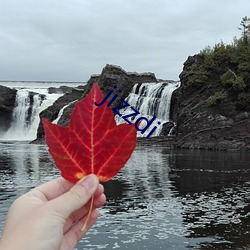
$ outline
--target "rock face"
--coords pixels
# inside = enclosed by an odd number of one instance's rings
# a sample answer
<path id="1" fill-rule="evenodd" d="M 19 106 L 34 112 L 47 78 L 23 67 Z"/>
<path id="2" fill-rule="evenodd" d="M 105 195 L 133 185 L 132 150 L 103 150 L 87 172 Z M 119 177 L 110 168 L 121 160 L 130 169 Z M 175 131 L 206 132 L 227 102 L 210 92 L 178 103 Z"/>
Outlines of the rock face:
<path id="1" fill-rule="evenodd" d="M 190 77 L 189 73 L 192 66 L 195 63 L 197 68 L 202 62 L 202 58 L 199 54 L 188 58 L 184 65 L 183 71 L 180 75 L 181 87 L 174 92 L 173 97 L 173 109 L 177 110 L 177 129 L 176 146 L 182 148 L 214 149 L 221 150 L 235 150 L 250 149 L 250 97 L 249 92 L 246 92 L 248 95 L 243 105 L 239 105 L 239 102 L 234 100 L 230 95 L 226 98 L 216 99 L 216 102 L 211 105 L 211 101 L 216 95 L 216 93 L 221 93 L 220 73 L 209 78 L 207 82 L 198 86 L 189 83 Z"/>
<path id="2" fill-rule="evenodd" d="M 65 94 L 56 100 L 53 105 L 49 107 L 40 113 L 40 117 L 41 119 L 44 118 L 50 121 L 52 121 L 56 119 L 58 115 L 60 110 L 66 105 L 70 104 L 70 103 L 80 99 L 82 97 L 84 89 L 82 87 L 80 88 L 71 88 L 69 92 Z M 40 123 L 37 132 L 37 138 L 39 139 L 44 137 L 44 132 L 43 127 L 41 121 Z M 69 116 L 69 113 L 68 116 L 62 116 L 58 123 L 58 124 L 63 125 L 67 125 L 64 118 Z M 73 102 L 68 108 L 72 109 L 74 105 Z M 65 112 L 67 111 L 65 108 Z"/>
<path id="3" fill-rule="evenodd" d="M 167 122 L 163 124 L 162 130 L 160 134 L 160 136 L 169 136 L 171 131 L 172 134 L 173 131 L 172 130 L 174 127 L 175 126 L 173 122 Z"/>
<path id="4" fill-rule="evenodd" d="M 5 131 L 10 127 L 12 119 L 12 113 L 15 106 L 16 90 L 3 86 L 0 85 L 0 115 L 0 132 L 4 132 Z"/>
<path id="5" fill-rule="evenodd" d="M 158 81 L 153 73 L 145 73 L 127 72 L 120 67 L 119 66 L 107 64 L 103 69 L 101 74 L 99 75 L 92 75 L 88 82 L 87 89 L 86 87 L 85 94 L 87 94 L 88 93 L 92 86 L 94 82 L 97 82 L 99 85 L 105 96 L 111 89 L 116 94 L 118 94 L 120 98 L 117 98 L 113 103 L 112 106 L 115 107 L 121 104 L 120 97 L 121 98 L 125 99 L 129 94 L 136 83 L 154 82 L 158 82 Z M 113 86 L 117 86 L 117 90 L 114 90 Z M 120 93 L 118 92 L 119 89 L 123 91 Z"/>

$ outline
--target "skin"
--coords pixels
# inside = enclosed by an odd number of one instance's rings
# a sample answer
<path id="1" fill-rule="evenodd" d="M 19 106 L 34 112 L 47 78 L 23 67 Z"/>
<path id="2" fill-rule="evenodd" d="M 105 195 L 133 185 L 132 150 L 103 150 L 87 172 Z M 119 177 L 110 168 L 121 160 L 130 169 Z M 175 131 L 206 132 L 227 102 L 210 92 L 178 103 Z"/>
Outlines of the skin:
<path id="1" fill-rule="evenodd" d="M 0 243 L 0 250 L 72 250 L 77 243 L 96 221 L 99 215 L 97 208 L 105 204 L 106 199 L 103 186 L 99 183 L 98 179 L 95 175 L 91 174 L 81 180 L 75 185 L 67 181 L 61 177 L 37 187 L 16 199 L 10 207 Z M 80 231 L 84 224 L 89 210 L 89 202 L 92 196 L 94 197 L 93 209 L 87 223 L 86 230 Z"/>

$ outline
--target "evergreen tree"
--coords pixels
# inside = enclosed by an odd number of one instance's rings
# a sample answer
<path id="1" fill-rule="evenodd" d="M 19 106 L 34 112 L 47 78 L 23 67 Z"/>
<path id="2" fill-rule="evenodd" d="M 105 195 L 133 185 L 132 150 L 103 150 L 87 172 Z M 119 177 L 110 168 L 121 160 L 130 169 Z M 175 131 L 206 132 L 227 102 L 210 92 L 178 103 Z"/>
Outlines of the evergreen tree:
<path id="1" fill-rule="evenodd" d="M 242 27 L 238 27 L 238 29 L 242 31 L 242 36 L 245 43 L 249 42 L 248 41 L 248 39 L 250 35 L 250 17 L 249 19 L 246 15 L 245 17 L 243 17 L 241 22 L 240 25 Z"/>

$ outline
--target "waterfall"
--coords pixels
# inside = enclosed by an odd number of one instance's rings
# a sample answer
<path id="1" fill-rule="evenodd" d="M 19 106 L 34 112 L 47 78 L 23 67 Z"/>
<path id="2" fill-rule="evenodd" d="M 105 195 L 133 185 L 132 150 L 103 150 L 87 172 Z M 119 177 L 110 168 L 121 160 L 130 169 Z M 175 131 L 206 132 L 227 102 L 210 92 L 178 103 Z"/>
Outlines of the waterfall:
<path id="1" fill-rule="evenodd" d="M 48 94 L 47 89 L 19 89 L 16 94 L 15 107 L 13 111 L 12 118 L 12 122 L 10 128 L 4 133 L 0 139 L 3 140 L 24 141 L 28 141 L 36 139 L 36 135 L 38 126 L 40 121 L 39 114 L 42 110 L 46 109 L 48 106 L 52 105 L 54 101 L 58 99 L 62 94 Z M 36 90 L 36 93 L 32 92 Z"/>
<path id="2" fill-rule="evenodd" d="M 151 136 L 156 136 L 160 135 L 164 123 L 171 121 L 169 117 L 170 111 L 172 92 L 180 86 L 180 82 L 160 82 L 158 83 L 149 83 L 135 84 L 130 94 L 125 100 L 128 103 L 140 113 L 138 115 L 127 119 L 134 123 L 139 117 L 145 117 L 149 121 L 155 117 L 156 117 L 150 127 L 146 132 L 142 134 L 138 131 L 137 137 L 146 137 L 150 132 L 155 125 L 157 127 Z M 123 116 L 131 113 L 131 108 L 129 107 L 119 111 Z M 125 120 L 116 114 L 115 118 L 118 124 L 125 123 Z M 142 129 L 147 125 L 145 120 L 142 120 L 140 127 Z"/>

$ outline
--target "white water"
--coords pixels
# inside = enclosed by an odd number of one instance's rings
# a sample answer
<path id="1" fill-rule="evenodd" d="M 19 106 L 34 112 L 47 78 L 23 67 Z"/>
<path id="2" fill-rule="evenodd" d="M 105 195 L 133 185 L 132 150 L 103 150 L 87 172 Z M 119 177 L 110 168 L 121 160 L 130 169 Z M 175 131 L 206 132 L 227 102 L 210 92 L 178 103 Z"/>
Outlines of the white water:
<path id="1" fill-rule="evenodd" d="M 18 90 L 16 97 L 16 106 L 13 112 L 13 117 L 11 126 L 8 131 L 1 135 L 0 136 L 0 140 L 28 141 L 36 139 L 37 130 L 40 120 L 39 113 L 54 103 L 62 94 L 48 94 L 47 85 L 55 86 L 59 83 L 40 83 L 34 82 L 34 86 L 31 84 L 29 88 L 21 86 L 20 82 L 6 82 L 6 86 L 11 87 L 15 86 Z M 131 106 L 138 110 L 140 114 L 135 117 L 129 118 L 128 119 L 135 122 L 138 118 L 143 117 L 147 118 L 149 121 L 155 116 L 156 118 L 146 131 L 146 132 L 142 134 L 138 131 L 138 136 L 147 136 L 156 125 L 156 128 L 152 136 L 156 136 L 160 134 L 163 124 L 169 121 L 169 113 L 170 109 L 172 92 L 179 87 L 179 83 L 175 82 L 162 82 L 160 83 L 144 83 L 140 85 L 136 84 L 126 100 Z M 73 101 L 62 108 L 59 113 L 57 118 L 52 123 L 57 123 L 61 117 L 65 109 L 75 101 Z M 124 115 L 131 114 L 131 108 L 127 108 L 124 110 L 119 110 L 120 113 Z M 120 117 L 116 116 L 117 124 L 127 122 Z M 30 104 L 29 92 L 34 92 L 39 94 L 34 95 L 33 99 Z M 146 126 L 147 122 L 143 120 L 140 126 L 141 129 Z M 45 95 L 45 100 L 41 99 L 42 95 Z"/>
<path id="2" fill-rule="evenodd" d="M 0 140 L 26 141 L 30 141 L 36 139 L 37 129 L 39 125 L 40 120 L 39 113 L 54 103 L 54 101 L 58 99 L 62 94 L 49 94 L 47 89 L 30 89 L 24 88 L 17 91 L 15 103 L 15 107 L 13 111 L 12 118 L 12 122 L 11 126 L 0 138 Z M 31 107 L 30 98 L 30 92 L 33 91 L 37 93 L 33 97 L 33 104 Z M 45 99 L 42 101 L 42 95 L 45 95 Z"/>
<path id="3" fill-rule="evenodd" d="M 171 102 L 172 92 L 180 86 L 180 82 L 161 82 L 159 83 L 144 83 L 139 86 L 139 84 L 135 84 L 129 96 L 124 100 L 128 103 L 140 113 L 136 116 L 127 118 L 132 122 L 135 122 L 138 118 L 143 117 L 147 118 L 149 122 L 155 115 L 156 118 L 143 135 L 139 130 L 137 136 L 142 137 L 146 137 L 156 125 L 156 129 L 151 136 L 159 136 L 162 129 L 163 124 L 170 121 L 169 117 Z M 130 107 L 118 111 L 123 115 L 127 115 L 133 112 Z M 123 118 L 117 115 L 115 117 L 118 124 L 124 123 L 126 122 Z M 140 129 L 144 128 L 147 124 L 145 120 L 142 120 L 140 127 Z"/>

